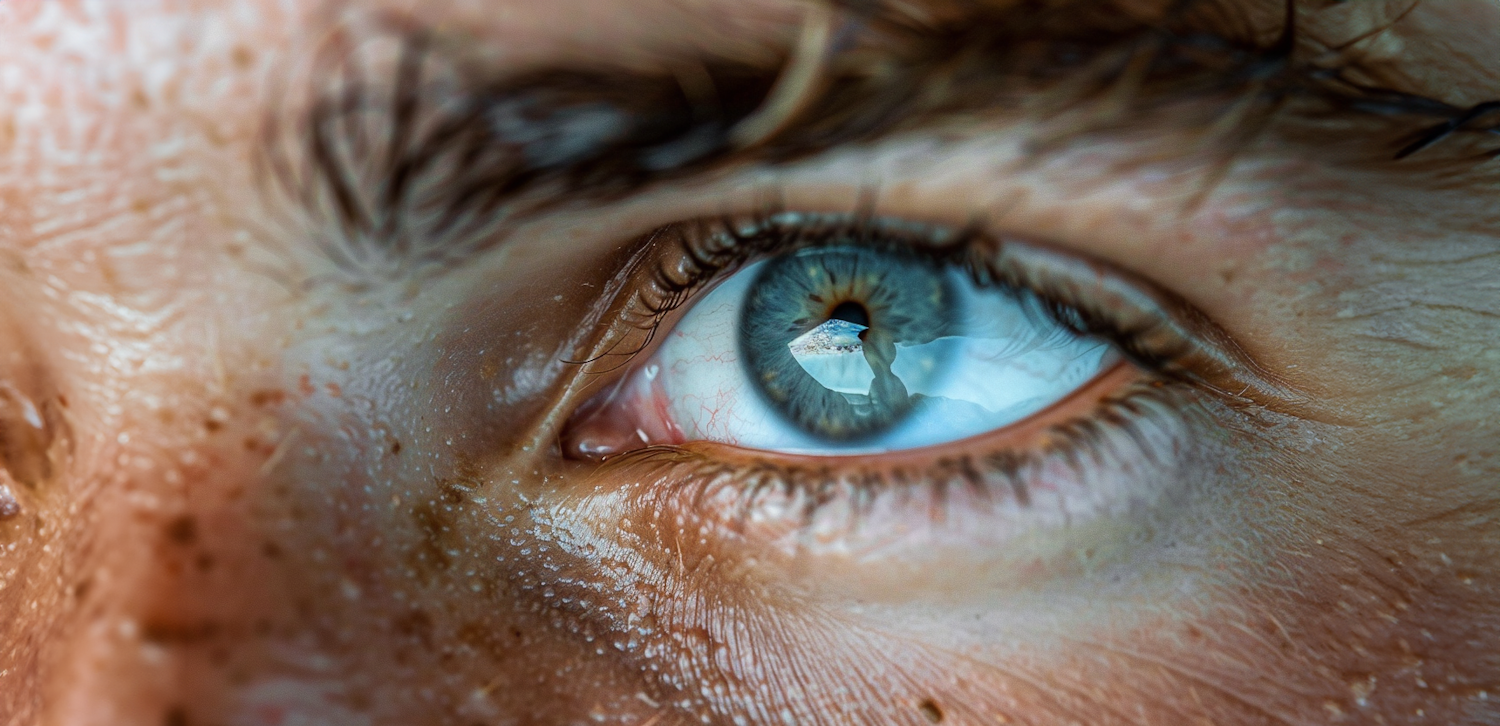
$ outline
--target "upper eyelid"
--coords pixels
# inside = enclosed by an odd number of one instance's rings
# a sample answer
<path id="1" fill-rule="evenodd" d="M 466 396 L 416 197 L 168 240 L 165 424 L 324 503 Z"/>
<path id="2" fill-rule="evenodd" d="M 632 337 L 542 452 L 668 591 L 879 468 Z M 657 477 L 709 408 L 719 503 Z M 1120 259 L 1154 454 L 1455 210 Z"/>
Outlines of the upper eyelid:
<path id="1" fill-rule="evenodd" d="M 394 68 L 361 68 L 362 59 L 345 44 L 332 49 L 326 59 L 332 80 L 319 89 L 300 127 L 302 164 L 282 158 L 267 166 L 298 202 L 320 214 L 337 209 L 335 248 L 352 247 L 344 261 L 375 260 L 382 269 L 401 271 L 426 264 L 451 265 L 504 238 L 506 226 L 531 214 L 622 197 L 652 183 L 735 163 L 788 161 L 855 140 L 867 140 L 950 112 L 940 98 L 920 98 L 917 89 L 936 79 L 924 65 L 878 82 L 832 85 L 798 117 L 753 151 L 738 150 L 732 138 L 737 125 L 757 112 L 781 69 L 707 62 L 723 105 L 712 114 L 690 100 L 678 75 L 599 70 L 550 70 L 499 78 L 466 71 L 462 60 L 443 56 L 429 28 L 405 29 L 396 37 L 404 52 Z M 1463 110 L 1429 99 L 1351 84 L 1327 68 L 1283 62 L 1276 48 L 1253 51 L 1219 39 L 1232 57 L 1215 71 L 1236 85 L 1248 74 L 1264 87 L 1266 68 L 1276 68 L 1277 93 L 1317 91 L 1345 101 L 1345 111 L 1361 114 L 1413 114 L 1463 120 Z M 993 99 L 1006 97 L 987 79 L 970 92 L 959 95 Z M 1432 126 L 1419 141 L 1430 141 L 1463 128 L 1463 123 Z M 1168 87 L 1167 92 L 1215 92 L 1212 84 Z M 1100 79 L 1118 86 L 1129 63 Z M 898 43 L 884 50 L 896 58 L 913 47 Z M 444 85 L 424 82 L 446 64 Z M 1183 40 L 1199 46 L 1214 36 L 1199 33 Z M 495 112 L 517 123 L 496 124 Z M 606 128 L 611 121 L 624 125 L 616 134 Z M 1003 66 L 1004 57 L 978 61 Z M 1139 43 L 1129 34 L 1119 44 Z M 374 121 L 350 116 L 373 113 Z M 1161 43 L 1141 47 L 1161 52 Z M 920 45 L 920 32 L 907 41 Z"/>

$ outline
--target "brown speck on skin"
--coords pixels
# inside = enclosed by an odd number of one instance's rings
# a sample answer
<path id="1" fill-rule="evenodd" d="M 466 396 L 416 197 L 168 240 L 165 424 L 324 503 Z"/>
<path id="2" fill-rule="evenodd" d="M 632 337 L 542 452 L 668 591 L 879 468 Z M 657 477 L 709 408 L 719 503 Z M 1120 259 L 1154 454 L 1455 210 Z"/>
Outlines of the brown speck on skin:
<path id="1" fill-rule="evenodd" d="M 423 648 L 431 648 L 433 623 L 429 615 L 419 609 L 414 609 L 393 620 L 392 625 L 394 631 L 404 637 L 412 639 L 421 644 Z"/>
<path id="2" fill-rule="evenodd" d="M 4 484 L 0 484 L 0 521 L 9 520 L 19 515 L 22 510 L 21 505 L 8 485 Z"/>
<path id="3" fill-rule="evenodd" d="M 944 718 L 944 714 L 941 708 L 931 699 L 926 699 L 919 704 L 919 710 L 922 714 L 929 722 L 934 724 L 943 722 Z"/>
<path id="4" fill-rule="evenodd" d="M 173 707 L 166 712 L 163 718 L 163 726 L 188 726 L 188 720 L 185 711 L 180 707 Z"/>
<path id="5" fill-rule="evenodd" d="M 399 455 L 402 450 L 402 445 L 398 440 L 392 442 L 390 449 L 391 455 Z"/>
<path id="6" fill-rule="evenodd" d="M 197 521 L 191 516 L 183 515 L 174 518 L 168 522 L 164 528 L 164 532 L 170 541 L 180 545 L 186 546 L 195 542 L 197 538 Z"/>
<path id="7" fill-rule="evenodd" d="M 231 57 L 232 61 L 236 67 L 242 70 L 248 69 L 255 62 L 255 55 L 250 49 L 244 46 L 236 46 L 231 53 Z"/>
<path id="8" fill-rule="evenodd" d="M 286 392 L 279 389 L 263 389 L 252 392 L 249 397 L 249 402 L 256 407 L 262 407 L 270 405 L 280 405 L 286 398 Z"/>

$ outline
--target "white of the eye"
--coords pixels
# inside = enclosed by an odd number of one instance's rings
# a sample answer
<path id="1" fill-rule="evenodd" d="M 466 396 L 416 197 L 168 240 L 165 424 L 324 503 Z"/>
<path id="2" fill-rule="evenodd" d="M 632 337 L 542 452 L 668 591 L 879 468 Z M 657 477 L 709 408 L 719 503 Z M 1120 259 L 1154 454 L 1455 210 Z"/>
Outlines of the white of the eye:
<path id="1" fill-rule="evenodd" d="M 925 396 L 896 428 L 865 446 L 884 451 L 929 446 L 977 435 L 1016 423 L 1067 397 L 1112 364 L 1117 356 L 1105 342 L 1075 335 L 1044 314 L 1035 300 L 979 288 L 963 275 L 954 272 L 953 283 L 962 311 L 961 335 L 948 336 L 904 350 L 900 344 L 893 372 L 908 382 L 908 391 Z M 921 350 L 920 360 L 941 360 L 942 376 L 903 377 L 900 363 L 908 350 Z"/>
<path id="2" fill-rule="evenodd" d="M 1066 397 L 1113 362 L 1115 353 L 1101 341 L 1078 337 L 1055 323 L 1027 299 L 976 287 L 967 277 L 954 271 L 952 279 L 962 319 L 956 334 L 918 345 L 898 344 L 892 371 L 920 401 L 894 429 L 856 444 L 833 444 L 809 435 L 787 421 L 764 400 L 740 364 L 738 324 L 749 287 L 758 272 L 759 262 L 730 277 L 690 310 L 658 350 L 655 361 L 668 411 L 688 439 L 709 440 L 768 450 L 824 455 L 852 455 L 924 447 L 970 437 L 1013 424 Z M 857 335 L 863 327 L 841 320 L 832 320 L 789 343 L 789 352 L 825 388 L 847 394 L 867 394 L 874 378 Z"/>
<path id="3" fill-rule="evenodd" d="M 823 443 L 786 422 L 779 413 L 770 407 L 746 375 L 740 358 L 738 328 L 746 296 L 763 263 L 754 263 L 722 282 L 694 305 L 666 338 L 649 365 L 658 366 L 657 379 L 669 414 L 688 440 L 706 440 L 776 451 L 818 451 Z"/>

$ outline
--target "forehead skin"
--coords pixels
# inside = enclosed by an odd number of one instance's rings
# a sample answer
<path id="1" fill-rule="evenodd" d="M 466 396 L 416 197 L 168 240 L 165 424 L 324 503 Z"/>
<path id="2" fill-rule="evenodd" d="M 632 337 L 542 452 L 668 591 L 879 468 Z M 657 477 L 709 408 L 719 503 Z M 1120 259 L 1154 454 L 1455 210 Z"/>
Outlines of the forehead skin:
<path id="1" fill-rule="evenodd" d="M 392 717 L 496 720 L 511 710 L 582 719 L 597 713 L 648 724 L 661 705 L 637 680 L 643 661 L 603 656 L 566 631 L 570 625 L 615 637 L 606 621 L 519 614 L 538 601 L 464 574 L 497 555 L 467 543 L 493 537 L 460 517 L 443 520 L 443 458 L 413 459 L 463 428 L 455 423 L 414 424 L 430 403 L 463 403 L 432 380 L 474 358 L 437 362 L 412 353 L 389 375 L 380 364 L 436 340 L 459 344 L 441 310 L 483 292 L 495 319 L 517 318 L 534 281 L 572 260 L 540 253 L 463 274 L 414 300 L 415 324 L 401 329 L 389 309 L 308 283 L 327 267 L 263 215 L 252 164 L 262 110 L 336 17 L 367 6 L 253 2 L 6 2 L 0 8 L 0 347 L 27 353 L 66 400 L 71 452 L 57 477 L 33 488 L 10 482 L 26 512 L 0 525 L 0 715 L 14 723 L 156 724 L 182 713 L 234 714 L 237 723 L 291 723 L 289 713 L 347 724 L 382 708 Z M 946 703 L 991 703 L 994 712 L 1040 720 L 1088 712 L 1104 723 L 1197 714 L 1226 723 L 1300 723 L 1359 718 L 1371 702 L 1394 724 L 1426 717 L 1478 724 L 1499 688 L 1495 626 L 1495 375 L 1500 369 L 1493 188 L 1381 189 L 1386 179 L 1276 160 L 1245 167 L 1192 231 L 1135 194 L 1134 178 L 1074 196 L 1057 168 L 1000 181 L 985 164 L 916 165 L 933 178 L 912 180 L 893 162 L 881 213 L 961 221 L 983 206 L 1005 207 L 1009 223 L 1141 272 L 1190 298 L 1298 384 L 1341 402 L 1363 425 L 1305 438 L 1294 471 L 1257 506 L 1277 513 L 1277 532 L 1246 532 L 1243 548 L 1276 553 L 1183 608 L 1171 597 L 1154 620 L 1132 610 L 1117 629 L 1086 630 L 1088 643 L 1064 642 L 1055 623 L 1011 656 L 833 622 L 790 603 L 710 598 L 721 582 L 675 582 L 679 600 L 774 616 L 800 641 L 778 654 L 819 643 L 832 654 L 807 678 L 897 691 L 907 685 L 854 678 L 895 661 Z M 498 64 L 607 52 L 641 58 L 648 47 L 777 48 L 796 35 L 794 2 L 474 2 L 400 8 L 495 43 Z M 1369 52 L 1419 61 L 1389 72 L 1405 86 L 1461 105 L 1500 96 L 1500 6 L 1490 0 L 1425 2 Z M 655 215 L 713 214 L 737 187 L 724 185 L 639 199 L 596 221 L 540 223 L 538 233 L 583 235 Z M 518 421 L 548 401 L 514 392 L 571 330 L 511 325 L 532 346 L 485 370 L 510 384 Z M 790 182 L 809 206 L 850 206 L 849 168 L 832 162 Z M 597 531 L 598 521 L 565 514 L 566 528 L 643 571 L 658 551 Z M 775 665 L 731 663 L 691 684 L 710 690 L 777 686 Z M 366 514 L 371 502 L 409 508 L 414 499 L 438 502 L 415 527 Z M 1267 213 L 1257 195 L 1284 182 L 1290 169 L 1307 194 Z M 601 603 L 646 596 L 580 564 Z M 1382 3 L 1350 3 L 1318 30 L 1335 37 Z M 493 464 L 482 478 L 520 482 L 530 472 L 522 455 Z M 397 438 L 405 438 L 407 462 L 367 466 Z M 569 298 L 552 320 L 579 320 L 586 303 Z M 919 615 L 913 633 L 944 623 Z"/>

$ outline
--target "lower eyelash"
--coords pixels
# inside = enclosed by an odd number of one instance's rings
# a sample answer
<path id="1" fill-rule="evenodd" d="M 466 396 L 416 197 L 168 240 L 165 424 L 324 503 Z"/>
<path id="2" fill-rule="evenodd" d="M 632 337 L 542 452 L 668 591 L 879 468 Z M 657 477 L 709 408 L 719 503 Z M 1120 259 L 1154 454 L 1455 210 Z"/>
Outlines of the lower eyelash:
<path id="1" fill-rule="evenodd" d="M 727 461 L 692 446 L 655 446 L 623 455 L 601 466 L 600 475 L 642 482 L 662 514 L 686 508 L 744 535 L 755 529 L 785 531 L 792 539 L 783 543 L 788 549 L 801 551 L 827 541 L 880 543 L 894 532 L 940 533 L 962 519 L 984 520 L 992 535 L 1014 536 L 1024 530 L 1075 524 L 1092 517 L 1123 513 L 1157 496 L 1181 478 L 1168 471 L 1178 466 L 1196 396 L 1185 386 L 1147 379 L 1099 402 L 1090 413 L 1048 428 L 1043 445 L 1034 450 L 1001 449 L 940 457 L 923 467 L 882 467 L 869 463 L 817 466 L 790 464 L 765 455 L 743 463 Z"/>

